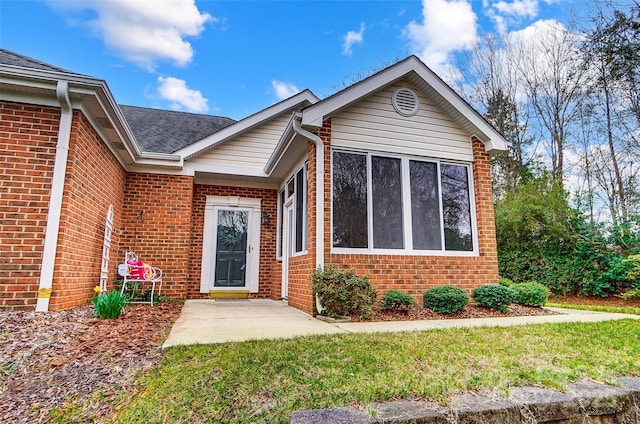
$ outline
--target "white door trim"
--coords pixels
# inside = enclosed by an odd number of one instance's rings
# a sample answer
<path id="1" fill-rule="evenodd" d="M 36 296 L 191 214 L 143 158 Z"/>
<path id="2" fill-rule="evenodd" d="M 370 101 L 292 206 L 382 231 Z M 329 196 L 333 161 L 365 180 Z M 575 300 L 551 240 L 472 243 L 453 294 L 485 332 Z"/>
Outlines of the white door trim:
<path id="1" fill-rule="evenodd" d="M 282 245 L 282 274 L 281 297 L 284 298 L 288 298 L 288 275 L 289 261 L 293 254 L 293 247 L 292 238 L 295 233 L 293 226 L 295 218 L 294 213 L 293 199 L 291 199 L 283 206 L 283 222 Z"/>
<path id="2" fill-rule="evenodd" d="M 260 253 L 260 211 L 261 199 L 243 198 L 236 196 L 206 196 L 204 219 L 200 292 L 207 293 L 214 288 L 212 277 L 215 265 L 215 231 L 217 227 L 216 213 L 218 208 L 239 208 L 251 210 L 248 231 L 247 271 L 245 275 L 246 288 L 252 293 L 258 293 Z M 224 290 L 228 288 L 215 288 L 215 290 Z"/>

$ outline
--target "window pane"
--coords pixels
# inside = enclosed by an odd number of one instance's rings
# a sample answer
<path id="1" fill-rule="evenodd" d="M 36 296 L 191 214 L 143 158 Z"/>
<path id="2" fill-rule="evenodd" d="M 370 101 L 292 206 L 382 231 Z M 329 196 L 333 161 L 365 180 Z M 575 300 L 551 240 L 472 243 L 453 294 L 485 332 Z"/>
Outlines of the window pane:
<path id="1" fill-rule="evenodd" d="M 337 152 L 333 152 L 333 247 L 365 248 L 368 246 L 367 233 L 367 186 L 366 155 Z"/>
<path id="2" fill-rule="evenodd" d="M 444 224 L 445 250 L 462 251 L 472 251 L 473 249 L 468 176 L 467 166 L 441 164 L 441 180 Z"/>
<path id="3" fill-rule="evenodd" d="M 401 160 L 396 158 L 377 157 L 373 156 L 371 160 L 372 176 L 373 232 L 373 240 L 374 248 L 400 249 L 404 248 L 403 239 L 402 186 L 401 179 Z"/>
<path id="4" fill-rule="evenodd" d="M 441 250 L 441 236 L 440 211 L 437 172 L 437 167 L 436 163 L 416 161 L 410 161 L 410 180 L 411 202 L 413 249 L 420 250 Z"/>
<path id="5" fill-rule="evenodd" d="M 303 233 L 306 229 L 305 222 L 305 202 L 306 194 L 304 180 L 305 182 L 305 168 L 303 167 L 296 175 L 296 182 L 295 203 L 296 214 L 295 251 L 300 252 L 304 250 L 303 241 L 304 240 Z"/>

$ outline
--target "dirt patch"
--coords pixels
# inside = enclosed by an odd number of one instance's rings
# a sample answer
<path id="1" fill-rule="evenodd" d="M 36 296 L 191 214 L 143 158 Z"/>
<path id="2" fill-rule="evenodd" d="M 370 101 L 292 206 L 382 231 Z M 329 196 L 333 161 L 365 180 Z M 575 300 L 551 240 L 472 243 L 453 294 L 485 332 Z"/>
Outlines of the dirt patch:
<path id="1" fill-rule="evenodd" d="M 161 357 L 161 346 L 182 308 L 182 304 L 169 302 L 152 307 L 148 305 L 131 305 L 126 307 L 123 316 L 115 320 L 102 320 L 94 317 L 92 308 L 88 306 L 66 311 L 45 313 L 27 312 L 0 312 L 0 423 L 30 423 L 51 421 L 49 413 L 55 409 L 75 408 L 74 415 L 81 422 L 99 422 L 116 412 L 118 395 L 126 394 L 129 398 L 136 393 L 135 378 L 139 372 L 145 372 L 158 364 Z"/>

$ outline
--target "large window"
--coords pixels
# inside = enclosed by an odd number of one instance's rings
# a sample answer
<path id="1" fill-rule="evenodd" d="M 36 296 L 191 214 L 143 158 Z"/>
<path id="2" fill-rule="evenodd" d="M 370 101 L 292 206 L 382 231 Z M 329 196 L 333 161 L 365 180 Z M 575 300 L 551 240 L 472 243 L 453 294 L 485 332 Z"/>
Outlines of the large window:
<path id="1" fill-rule="evenodd" d="M 414 158 L 334 151 L 332 164 L 333 204 L 333 247 L 369 251 L 401 251 L 427 254 L 433 252 L 453 251 L 470 252 L 474 249 L 472 208 L 470 192 L 469 166 L 464 164 L 443 163 L 433 160 L 419 160 Z"/>

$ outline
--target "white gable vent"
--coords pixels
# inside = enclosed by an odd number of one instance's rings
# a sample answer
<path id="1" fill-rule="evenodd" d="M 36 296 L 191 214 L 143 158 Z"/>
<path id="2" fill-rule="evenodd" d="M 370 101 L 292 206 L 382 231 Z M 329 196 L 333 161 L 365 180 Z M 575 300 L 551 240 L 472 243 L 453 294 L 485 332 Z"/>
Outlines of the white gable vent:
<path id="1" fill-rule="evenodd" d="M 419 107 L 419 100 L 415 92 L 410 89 L 402 87 L 397 89 L 393 94 L 392 98 L 392 102 L 395 109 L 398 113 L 404 116 L 413 116 L 417 114 Z"/>

